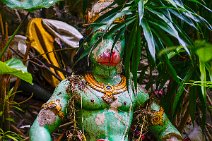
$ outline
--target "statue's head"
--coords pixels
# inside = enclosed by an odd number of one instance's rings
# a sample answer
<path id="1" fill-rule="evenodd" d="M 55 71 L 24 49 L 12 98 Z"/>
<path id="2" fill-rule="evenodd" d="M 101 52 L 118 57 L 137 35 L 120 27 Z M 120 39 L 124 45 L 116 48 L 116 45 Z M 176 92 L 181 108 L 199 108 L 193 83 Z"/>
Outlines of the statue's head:
<path id="1" fill-rule="evenodd" d="M 97 45 L 92 51 L 90 55 L 90 59 L 92 62 L 93 63 L 97 63 L 100 65 L 112 67 L 117 66 L 121 61 L 121 60 L 123 53 L 124 43 L 124 39 L 120 40 L 118 40 L 114 45 L 114 35 L 110 35 L 105 37 L 101 35 L 104 34 L 100 29 L 99 31 L 95 32 L 95 33 L 92 38 L 93 42 L 97 41 L 98 40 L 100 41 Z"/>
<path id="2" fill-rule="evenodd" d="M 96 63 L 103 66 L 114 67 L 118 65 L 121 61 L 122 56 L 123 54 L 124 42 L 124 38 L 123 38 L 119 40 L 114 44 L 115 39 L 115 35 L 114 34 L 110 34 L 110 35 L 105 34 L 108 29 L 107 29 L 106 25 L 102 25 L 104 26 L 99 27 L 96 29 L 94 29 L 92 37 L 90 44 L 90 46 L 94 46 L 92 51 L 90 55 L 90 61 L 91 59 L 92 63 Z M 114 2 L 114 0 L 99 0 L 98 2 L 94 4 L 90 11 L 89 10 L 87 18 L 88 23 L 93 23 L 98 17 L 107 12 L 113 8 L 117 6 L 116 4 L 109 8 L 106 8 Z M 97 45 L 93 45 L 96 43 L 97 43 Z"/>

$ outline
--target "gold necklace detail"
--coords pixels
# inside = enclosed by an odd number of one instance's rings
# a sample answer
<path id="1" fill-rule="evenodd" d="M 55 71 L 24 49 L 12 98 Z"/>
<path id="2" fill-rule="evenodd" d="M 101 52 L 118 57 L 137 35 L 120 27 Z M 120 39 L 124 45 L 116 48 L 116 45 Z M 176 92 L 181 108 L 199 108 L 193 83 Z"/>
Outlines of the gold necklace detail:
<path id="1" fill-rule="evenodd" d="M 127 77 L 121 76 L 121 81 L 120 83 L 115 85 L 100 83 L 98 82 L 94 79 L 93 75 L 90 74 L 86 74 L 85 77 L 85 79 L 92 88 L 100 92 L 104 93 L 104 97 L 103 95 L 102 98 L 105 102 L 110 103 L 111 103 L 117 99 L 114 96 L 114 95 L 119 94 L 127 90 L 126 85 L 126 78 Z"/>

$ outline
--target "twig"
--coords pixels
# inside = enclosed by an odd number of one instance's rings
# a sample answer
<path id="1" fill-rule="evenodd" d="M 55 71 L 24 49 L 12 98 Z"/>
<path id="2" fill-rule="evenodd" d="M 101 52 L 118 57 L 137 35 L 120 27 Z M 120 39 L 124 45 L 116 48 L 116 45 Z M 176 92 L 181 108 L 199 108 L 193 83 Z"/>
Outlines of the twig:
<path id="1" fill-rule="evenodd" d="M 5 35 L 4 32 L 4 27 L 2 17 L 1 13 L 0 16 L 0 24 L 2 36 L 2 40 L 4 36 Z"/>
<path id="2" fill-rule="evenodd" d="M 26 102 L 32 98 L 33 96 L 33 92 L 30 97 L 25 100 L 18 103 L 18 104 L 22 104 Z"/>
<path id="3" fill-rule="evenodd" d="M 181 121 L 181 122 L 178 128 L 178 129 L 181 133 L 188 119 L 189 115 L 189 110 L 186 110 L 186 112 L 182 120 Z"/>
<path id="4" fill-rule="evenodd" d="M 15 36 L 18 32 L 24 23 L 27 19 L 27 18 L 30 13 L 31 12 L 28 12 L 24 19 L 19 25 L 13 33 L 9 40 L 8 41 L 3 49 L 3 50 L 0 55 L 0 60 L 8 48 L 10 44 L 14 38 Z"/>
<path id="5" fill-rule="evenodd" d="M 50 69 L 41 61 L 38 59 L 34 59 L 42 65 L 38 65 L 40 64 L 33 62 L 35 61 L 29 61 L 37 65 L 37 66 L 41 66 L 39 67 L 44 68 L 48 71 L 56 78 L 60 81 L 62 81 L 62 80 L 59 76 L 54 73 L 52 73 Z"/>
<path id="6" fill-rule="evenodd" d="M 23 59 L 24 58 L 23 54 L 20 53 L 11 47 L 10 48 L 9 46 L 10 50 L 12 50 L 12 52 L 13 52 L 19 57 Z"/>
<path id="7" fill-rule="evenodd" d="M 35 58 L 37 58 L 41 56 L 46 55 L 53 52 L 56 52 L 70 50 L 74 50 L 71 48 L 66 48 L 62 49 L 58 49 L 47 52 L 45 52 L 45 53 L 34 56 L 26 60 L 31 60 Z"/>
<path id="8" fill-rule="evenodd" d="M 206 132 L 205 132 L 207 136 L 209 139 L 209 141 L 212 141 L 212 137 L 211 134 L 207 128 L 205 128 Z"/>
<path id="9" fill-rule="evenodd" d="M 208 123 L 205 124 L 212 129 L 212 125 L 211 125 Z"/>
<path id="10" fill-rule="evenodd" d="M 212 105 L 212 101 L 209 96 L 210 95 L 206 95 L 208 100 L 209 104 Z"/>
<path id="11" fill-rule="evenodd" d="M 21 22 L 22 21 L 21 18 L 20 14 L 19 14 L 17 9 L 14 10 L 14 11 L 18 19 L 18 22 Z"/>
<path id="12" fill-rule="evenodd" d="M 68 126 L 74 123 L 72 122 L 67 122 L 67 123 L 60 125 L 59 128 L 64 128 L 62 127 Z"/>
<path id="13" fill-rule="evenodd" d="M 64 131 L 58 138 L 56 141 L 61 141 L 65 134 Z"/>
<path id="14" fill-rule="evenodd" d="M 27 137 L 23 140 L 25 141 L 29 141 L 29 139 L 31 138 Z"/>
<path id="15" fill-rule="evenodd" d="M 19 134 L 23 137 L 25 138 L 25 135 L 15 126 L 11 124 L 11 129 L 15 132 Z"/>

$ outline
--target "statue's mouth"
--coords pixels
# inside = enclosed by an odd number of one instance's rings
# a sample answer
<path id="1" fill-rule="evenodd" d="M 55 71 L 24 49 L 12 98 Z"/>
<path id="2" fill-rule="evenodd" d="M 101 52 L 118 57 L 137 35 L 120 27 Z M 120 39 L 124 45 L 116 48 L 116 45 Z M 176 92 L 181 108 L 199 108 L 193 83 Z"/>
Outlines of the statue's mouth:
<path id="1" fill-rule="evenodd" d="M 97 58 L 97 62 L 100 64 L 108 66 L 115 66 L 120 63 L 120 59 L 121 61 L 120 56 L 118 52 L 111 51 L 113 52 L 104 52 Z"/>

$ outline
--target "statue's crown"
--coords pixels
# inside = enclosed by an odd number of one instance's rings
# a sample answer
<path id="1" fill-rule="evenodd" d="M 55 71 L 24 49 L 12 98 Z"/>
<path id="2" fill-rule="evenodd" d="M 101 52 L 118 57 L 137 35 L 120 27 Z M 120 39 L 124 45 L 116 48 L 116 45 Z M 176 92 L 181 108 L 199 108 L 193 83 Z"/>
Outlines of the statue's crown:
<path id="1" fill-rule="evenodd" d="M 115 4 L 111 6 L 110 6 L 113 2 L 114 4 L 114 0 L 100 0 L 95 3 L 93 5 L 91 9 L 87 11 L 87 14 L 86 19 L 88 24 L 92 23 L 96 20 L 102 15 L 106 13 L 112 9 L 118 6 L 119 5 Z M 120 22 L 117 20 L 121 20 L 119 19 L 118 19 L 114 22 Z"/>

